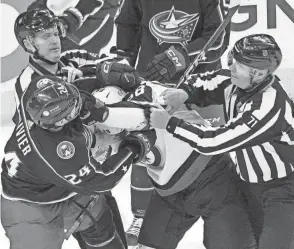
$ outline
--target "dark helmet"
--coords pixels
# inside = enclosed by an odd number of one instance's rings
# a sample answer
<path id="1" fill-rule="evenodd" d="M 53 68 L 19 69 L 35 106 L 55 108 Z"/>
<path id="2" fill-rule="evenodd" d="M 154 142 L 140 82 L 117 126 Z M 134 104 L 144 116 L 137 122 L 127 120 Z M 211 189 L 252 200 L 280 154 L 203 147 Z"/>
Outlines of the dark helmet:
<path id="1" fill-rule="evenodd" d="M 29 37 L 33 37 L 36 33 L 53 27 L 57 27 L 61 36 L 65 36 L 65 31 L 63 26 L 59 20 L 54 14 L 53 12 L 46 8 L 40 8 L 36 9 L 29 10 L 20 14 L 17 18 L 15 22 L 14 28 L 14 32 L 19 44 L 23 47 L 25 51 L 30 52 L 24 45 L 23 40 Z"/>
<path id="2" fill-rule="evenodd" d="M 52 128 L 56 128 L 56 123 L 61 121 L 65 121 L 69 122 L 76 118 L 79 114 L 82 106 L 82 101 L 79 92 L 77 88 L 71 84 L 67 83 L 55 76 L 44 76 L 36 78 L 36 81 L 31 83 L 36 85 L 37 89 L 29 99 L 27 102 L 26 109 L 32 120 L 35 123 L 39 126 L 45 129 Z"/>
<path id="3" fill-rule="evenodd" d="M 273 73 L 279 66 L 282 60 L 282 54 L 281 50 L 273 37 L 269 35 L 265 34 L 253 34 L 255 35 L 250 35 L 242 38 L 236 42 L 233 48 L 229 54 L 228 64 L 233 63 L 229 61 L 231 56 L 239 62 L 250 67 L 258 69 L 263 70 L 267 69 L 269 74 Z"/>

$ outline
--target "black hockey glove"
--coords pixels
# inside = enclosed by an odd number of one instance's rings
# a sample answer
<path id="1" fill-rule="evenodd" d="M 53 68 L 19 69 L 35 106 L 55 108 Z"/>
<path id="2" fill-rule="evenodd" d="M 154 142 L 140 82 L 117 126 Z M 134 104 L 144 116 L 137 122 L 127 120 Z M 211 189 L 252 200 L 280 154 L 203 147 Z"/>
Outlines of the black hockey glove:
<path id="1" fill-rule="evenodd" d="M 110 53 L 113 54 L 117 55 L 117 58 L 120 59 L 126 59 L 132 67 L 134 67 L 136 62 L 136 56 L 133 52 L 129 52 L 122 50 L 119 49 L 115 46 L 114 46 L 110 48 Z"/>
<path id="2" fill-rule="evenodd" d="M 105 84 L 105 86 L 111 85 L 120 87 L 121 88 L 125 91 L 130 91 L 138 87 L 141 82 L 141 80 L 138 74 L 133 67 L 130 66 L 126 64 L 119 63 L 119 62 L 110 61 L 106 61 L 101 64 L 97 64 L 96 71 L 96 75 L 97 79 Z"/>
<path id="3" fill-rule="evenodd" d="M 137 163 L 143 160 L 150 151 L 152 147 L 153 147 L 155 143 L 157 138 L 155 130 L 149 130 L 147 131 L 139 131 L 141 132 L 135 131 L 130 133 L 122 142 L 120 146 L 120 148 L 124 148 L 126 147 L 132 150 L 136 150 L 137 155 L 134 160 L 133 163 Z"/>
<path id="4" fill-rule="evenodd" d="M 107 118 L 109 114 L 109 109 L 105 105 L 105 104 L 97 99 L 89 93 L 85 91 L 80 90 L 80 94 L 82 99 L 82 107 L 80 113 L 80 117 L 83 123 L 88 126 L 93 124 L 97 122 L 103 123 Z"/>
<path id="5" fill-rule="evenodd" d="M 166 83 L 178 72 L 180 72 L 186 69 L 190 63 L 189 58 L 187 51 L 184 47 L 178 46 L 176 47 L 172 46 L 163 53 L 156 55 L 150 63 L 148 63 L 147 67 L 142 75 L 145 79 L 153 81 L 158 81 L 162 83 Z"/>

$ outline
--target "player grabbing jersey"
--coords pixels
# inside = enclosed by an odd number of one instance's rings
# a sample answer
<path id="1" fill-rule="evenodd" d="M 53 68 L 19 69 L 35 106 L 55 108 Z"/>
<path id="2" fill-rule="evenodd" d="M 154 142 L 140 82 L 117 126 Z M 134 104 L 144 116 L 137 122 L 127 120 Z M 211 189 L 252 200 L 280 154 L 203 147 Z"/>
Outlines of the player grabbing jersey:
<path id="1" fill-rule="evenodd" d="M 117 52 L 131 58 L 131 65 L 136 67 L 139 74 L 146 79 L 151 80 L 156 80 L 162 83 L 176 83 L 182 75 L 184 71 L 199 53 L 205 44 L 213 34 L 223 20 L 226 8 L 225 5 L 226 0 L 150 0 L 146 1 L 142 0 L 125 0 L 118 16 L 115 21 L 117 28 Z M 134 215 L 134 223 L 127 232 L 128 239 L 132 244 L 136 244 L 138 231 L 153 188 L 152 184 L 149 180 L 145 167 L 134 167 L 132 170 L 132 183 L 131 187 L 132 203 L 132 211 Z M 230 32 L 230 25 L 228 25 L 225 32 L 222 33 L 219 38 L 206 54 L 206 60 L 198 66 L 194 73 L 206 73 L 221 67 L 220 57 L 228 45 Z M 213 106 L 213 107 L 201 109 L 195 108 L 203 117 L 210 118 L 218 124 L 222 124 L 223 118 L 222 106 Z"/>
<path id="2" fill-rule="evenodd" d="M 256 245 L 248 215 L 238 187 L 240 181 L 237 175 L 232 169 L 232 163 L 227 155 L 209 156 L 204 156 L 196 152 L 188 145 L 171 136 L 168 132 L 157 130 L 157 140 L 154 147 L 137 166 L 146 167 L 151 181 L 156 190 L 152 194 L 142 225 L 139 237 L 139 248 L 151 247 L 168 249 L 175 248 L 186 232 L 201 216 L 204 221 L 204 245 L 208 248 L 232 248 L 255 249 Z M 134 102 L 142 108 L 158 103 L 161 94 L 168 90 L 165 86 L 144 81 L 135 91 L 127 94 L 116 87 L 106 87 L 94 92 L 94 96 L 120 110 L 116 113 L 124 113 L 115 120 L 124 119 L 116 124 L 124 124 L 127 130 L 146 128 L 140 123 L 144 117 L 143 113 L 136 112 L 133 106 Z M 174 114 L 174 116 L 195 123 L 210 126 L 209 122 L 203 119 L 194 111 L 181 111 Z M 121 132 L 115 124 L 107 128 L 105 123 L 96 122 L 94 126 L 107 130 L 111 133 Z M 127 121 L 132 119 L 132 125 Z"/>
<path id="3" fill-rule="evenodd" d="M 21 97 L 18 111 L 20 119 L 5 147 L 5 158 L 2 163 L 2 211 L 1 216 L 3 226 L 9 239 L 12 248 L 61 248 L 64 238 L 63 230 L 68 229 L 89 200 L 91 195 L 99 195 L 98 200 L 87 217 L 78 228 L 89 249 L 98 247 L 110 249 L 125 248 L 116 232 L 112 219 L 112 214 L 103 194 L 109 192 L 120 180 L 125 174 L 133 161 L 140 161 L 152 147 L 156 139 L 154 131 L 137 132 L 131 133 L 121 140 L 121 136 L 108 136 L 100 132 L 93 135 L 82 123 L 80 119 L 80 113 L 88 113 L 90 106 L 92 112 L 96 109 L 102 123 L 107 117 L 107 108 L 97 100 L 93 101 L 86 96 L 81 96 L 76 87 L 61 80 L 54 76 L 43 76 L 33 80 Z M 104 160 L 99 162 L 92 157 L 92 152 L 97 153 L 98 147 L 106 141 L 110 143 L 119 142 L 119 146 L 115 152 L 110 150 Z M 21 214 L 15 216 L 15 212 Z"/>
<path id="4" fill-rule="evenodd" d="M 193 76 L 182 86 L 183 90 L 171 90 L 165 98 L 165 102 L 172 104 L 179 95 L 186 96 L 181 100 L 194 102 L 201 106 L 223 103 L 226 116 L 226 125 L 218 127 L 205 127 L 190 123 L 170 116 L 162 109 L 153 109 L 151 116 L 152 124 L 156 127 L 165 129 L 174 136 L 187 143 L 198 152 L 204 155 L 217 155 L 222 153 L 229 152 L 231 158 L 242 181 L 242 189 L 248 203 L 254 230 L 258 243 L 258 249 L 270 249 L 279 248 L 288 249 L 294 246 L 293 236 L 294 232 L 293 208 L 294 172 L 294 158 L 293 154 L 294 144 L 294 103 L 282 86 L 278 77 L 274 75 L 282 60 L 282 52 L 274 38 L 266 34 L 253 34 L 242 38 L 236 42 L 228 57 L 228 64 L 230 71 L 230 76 L 225 81 L 220 70 L 205 79 L 214 82 L 217 87 L 212 91 L 207 91 L 196 86 L 203 80 L 197 76 Z"/>

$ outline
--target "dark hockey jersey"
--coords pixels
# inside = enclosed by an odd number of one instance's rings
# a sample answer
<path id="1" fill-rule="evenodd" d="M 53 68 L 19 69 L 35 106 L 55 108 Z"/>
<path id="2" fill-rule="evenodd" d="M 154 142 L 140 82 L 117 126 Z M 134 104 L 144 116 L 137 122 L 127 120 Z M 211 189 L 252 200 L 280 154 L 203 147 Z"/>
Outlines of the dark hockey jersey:
<path id="1" fill-rule="evenodd" d="M 89 53 L 84 50 L 69 50 L 71 51 L 66 51 L 62 53 L 58 66 L 58 69 L 55 75 L 59 75 L 62 67 L 68 66 L 77 67 L 81 67 L 85 65 L 99 63 L 99 56 L 93 53 Z M 30 57 L 28 66 L 24 69 L 20 75 L 16 80 L 19 84 L 19 89 L 15 89 L 15 99 L 18 107 L 20 100 L 21 96 L 25 90 L 35 78 L 44 75 L 53 75 L 53 74 L 41 66 L 35 61 Z M 96 79 L 94 80 L 88 79 L 87 84 L 99 84 L 95 87 L 100 87 L 99 83 Z M 18 116 L 17 110 L 13 117 L 13 121 L 16 125 L 18 122 Z M 65 78 L 68 75 L 64 75 Z M 18 84 L 15 84 L 16 87 Z"/>
<path id="2" fill-rule="evenodd" d="M 223 20 L 224 9 L 222 0 L 219 6 L 219 0 L 158 0 L 125 0 L 119 15 L 115 20 L 117 27 L 117 47 L 122 50 L 134 53 L 138 57 L 137 68 L 138 72 L 142 72 L 155 55 L 163 52 L 172 45 L 181 44 L 187 46 L 191 61 L 195 57 L 215 31 Z M 207 54 L 207 62 L 201 65 L 197 68 L 197 72 L 203 72 L 214 69 L 220 66 L 220 61 L 213 63 L 207 63 L 218 59 L 227 46 L 229 40 L 230 24 L 225 32 L 213 46 Z M 172 80 L 177 80 L 182 75 L 176 75 Z"/>
<path id="3" fill-rule="evenodd" d="M 37 64 L 34 60 L 30 59 L 29 65 L 16 80 L 15 89 L 15 97 L 18 107 L 14 119 L 16 126 L 5 148 L 5 158 L 2 164 L 2 172 L 1 177 L 4 197 L 13 200 L 22 200 L 30 202 L 43 203 L 49 203 L 61 201 L 72 196 L 77 192 L 84 194 L 91 194 L 110 190 L 121 178 L 126 172 L 130 164 L 121 164 L 119 168 L 114 164 L 111 166 L 106 174 L 101 164 L 93 160 L 91 156 L 90 149 L 93 139 L 89 131 L 85 128 L 77 131 L 71 127 L 66 127 L 68 132 L 64 132 L 56 134 L 49 133 L 35 126 L 28 116 L 25 110 L 27 98 L 37 87 L 35 79 L 41 75 L 52 74 Z M 88 62 L 92 64 L 96 57 L 82 51 L 65 52 L 61 58 L 62 62 L 71 61 L 79 65 L 83 65 Z M 129 155 L 123 151 L 119 156 L 123 159 L 128 159 Z"/>

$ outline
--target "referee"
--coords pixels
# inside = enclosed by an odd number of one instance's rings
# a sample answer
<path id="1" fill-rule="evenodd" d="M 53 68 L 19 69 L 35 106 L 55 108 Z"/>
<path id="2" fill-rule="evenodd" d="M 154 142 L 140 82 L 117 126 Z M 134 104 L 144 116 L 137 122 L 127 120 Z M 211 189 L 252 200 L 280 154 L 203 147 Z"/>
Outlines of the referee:
<path id="1" fill-rule="evenodd" d="M 214 155 L 229 152 L 231 158 L 235 164 L 237 172 L 242 180 L 241 187 L 248 203 L 255 234 L 259 244 L 259 249 L 289 249 L 294 248 L 294 116 L 294 104 L 280 83 L 278 77 L 272 74 L 280 65 L 282 58 L 282 53 L 274 38 L 265 34 L 255 34 L 243 38 L 236 42 L 228 57 L 228 64 L 231 74 L 224 81 L 223 70 L 204 75 L 194 75 L 178 89 L 168 89 L 162 96 L 166 103 L 175 109 L 182 103 L 193 103 L 201 107 L 216 104 L 223 104 L 226 116 L 226 125 L 219 127 L 206 127 L 189 123 L 171 116 L 163 108 L 151 108 L 151 123 L 153 127 L 165 129 L 179 139 L 185 141 L 197 151 L 205 155 Z"/>

